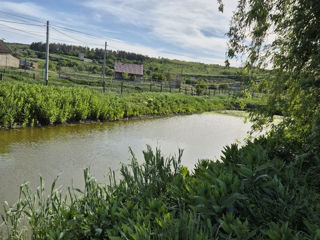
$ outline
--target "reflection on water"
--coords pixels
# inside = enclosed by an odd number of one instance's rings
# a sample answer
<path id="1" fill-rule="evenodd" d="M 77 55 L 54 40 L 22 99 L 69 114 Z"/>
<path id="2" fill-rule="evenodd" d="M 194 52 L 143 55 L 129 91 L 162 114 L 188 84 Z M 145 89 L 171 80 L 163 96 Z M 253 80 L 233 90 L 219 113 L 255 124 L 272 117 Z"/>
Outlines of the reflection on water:
<path id="1" fill-rule="evenodd" d="M 164 154 L 177 154 L 179 148 L 184 149 L 183 164 L 191 169 L 199 159 L 218 159 L 223 146 L 245 138 L 251 124 L 244 124 L 243 119 L 231 116 L 209 113 L 186 116 L 179 116 L 167 118 L 100 123 L 80 124 L 75 124 L 38 128 L 30 128 L 0 131 L 0 202 L 7 200 L 12 203 L 18 196 L 19 185 L 27 181 L 34 187 L 38 185 L 40 174 L 50 184 L 56 176 L 60 175 L 59 184 L 66 185 L 82 186 L 83 169 L 89 167 L 93 175 L 102 182 L 109 168 L 116 171 L 120 169 L 121 163 L 128 163 L 130 159 L 128 147 L 132 148 L 139 160 L 142 160 L 142 150 L 146 149 L 146 144 L 156 147 L 160 147 Z"/>

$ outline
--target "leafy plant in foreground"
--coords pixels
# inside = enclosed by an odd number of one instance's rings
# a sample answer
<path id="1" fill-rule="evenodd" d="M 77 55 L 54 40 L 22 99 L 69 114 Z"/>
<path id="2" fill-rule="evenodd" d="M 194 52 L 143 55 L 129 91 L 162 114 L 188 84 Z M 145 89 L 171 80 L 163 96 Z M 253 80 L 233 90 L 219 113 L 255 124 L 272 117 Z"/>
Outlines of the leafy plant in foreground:
<path id="1" fill-rule="evenodd" d="M 154 153 L 149 146 L 144 153 L 144 163 L 139 163 L 133 153 L 131 165 L 121 167 L 121 178 L 117 181 L 111 172 L 109 183 L 105 185 L 98 184 L 86 168 L 84 172 L 85 190 L 68 188 L 68 196 L 64 196 L 60 190 L 55 189 L 55 181 L 46 198 L 42 180 L 40 186 L 34 194 L 27 185 L 22 185 L 20 190 L 21 194 L 17 203 L 13 207 L 6 206 L 2 220 L 10 239 L 23 239 L 27 228 L 34 239 L 319 239 L 320 225 L 320 215 L 319 194 L 316 186 L 309 182 L 309 173 L 300 167 L 308 160 L 300 153 L 296 153 L 293 161 L 284 161 L 284 155 L 292 159 L 292 153 L 289 148 L 282 152 L 273 151 L 284 143 L 272 137 L 257 139 L 240 148 L 236 145 L 227 146 L 220 161 L 201 160 L 192 172 L 181 165 L 182 150 L 175 156 L 165 158 L 157 149 Z M 314 167 L 319 167 L 318 163 L 314 161 Z"/>

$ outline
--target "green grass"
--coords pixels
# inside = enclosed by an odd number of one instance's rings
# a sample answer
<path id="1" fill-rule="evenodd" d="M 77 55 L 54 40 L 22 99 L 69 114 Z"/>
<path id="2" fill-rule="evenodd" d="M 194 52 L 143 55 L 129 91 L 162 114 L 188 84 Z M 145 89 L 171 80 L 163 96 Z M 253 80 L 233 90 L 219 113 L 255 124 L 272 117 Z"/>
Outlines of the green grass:
<path id="1" fill-rule="evenodd" d="M 211 111 L 221 109 L 234 109 L 239 108 L 239 99 L 234 99 L 227 96 L 203 97 L 199 97 L 181 94 L 159 93 L 153 93 L 119 94 L 109 93 L 103 94 L 89 89 L 81 88 L 54 86 L 45 86 L 37 84 L 32 84 L 22 83 L 15 81 L 4 81 L 0 83 L 0 127 L 11 128 L 19 126 L 26 126 L 45 125 L 84 121 L 113 121 L 125 118 L 159 115 L 178 114 L 190 114 L 200 112 Z M 242 106 L 248 105 L 252 100 L 244 100 L 248 102 Z"/>

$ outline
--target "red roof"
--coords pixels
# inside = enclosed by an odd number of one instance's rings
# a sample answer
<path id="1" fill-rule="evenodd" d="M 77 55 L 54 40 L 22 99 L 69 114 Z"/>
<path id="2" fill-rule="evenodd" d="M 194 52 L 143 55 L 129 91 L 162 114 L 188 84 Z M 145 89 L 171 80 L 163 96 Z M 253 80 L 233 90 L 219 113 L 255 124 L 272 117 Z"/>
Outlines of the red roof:
<path id="1" fill-rule="evenodd" d="M 136 75 L 143 75 L 143 65 L 127 63 L 123 63 L 118 61 L 116 61 L 114 65 L 114 71 L 117 72 L 122 73 L 126 73 Z"/>

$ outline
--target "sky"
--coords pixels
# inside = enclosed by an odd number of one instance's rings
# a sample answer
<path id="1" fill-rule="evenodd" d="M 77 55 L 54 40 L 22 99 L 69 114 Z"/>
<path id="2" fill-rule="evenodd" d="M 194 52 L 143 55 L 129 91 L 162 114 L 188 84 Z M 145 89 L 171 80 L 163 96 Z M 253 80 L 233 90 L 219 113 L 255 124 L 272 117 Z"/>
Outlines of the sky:
<path id="1" fill-rule="evenodd" d="M 76 45 L 87 46 L 93 48 L 104 48 L 104 41 L 108 42 L 108 49 L 115 50 L 121 50 L 138 53 L 152 57 L 157 57 L 224 65 L 228 39 L 226 35 L 233 12 L 237 4 L 237 0 L 224 0 L 224 13 L 218 12 L 218 5 L 216 0 L 57 0 L 53 1 L 37 0 L 18 1 L 20 0 L 6 1 L 0 1 L 0 38 L 8 42 L 28 43 L 35 42 L 45 42 L 46 36 L 46 21 L 50 21 L 50 42 L 57 42 Z M 231 65 L 239 66 L 239 62 L 231 61 Z"/>

